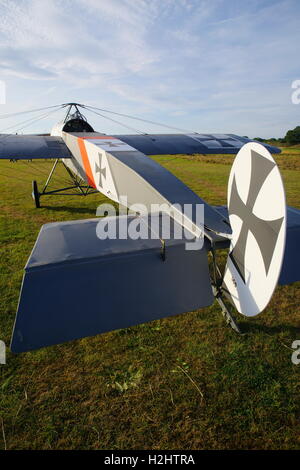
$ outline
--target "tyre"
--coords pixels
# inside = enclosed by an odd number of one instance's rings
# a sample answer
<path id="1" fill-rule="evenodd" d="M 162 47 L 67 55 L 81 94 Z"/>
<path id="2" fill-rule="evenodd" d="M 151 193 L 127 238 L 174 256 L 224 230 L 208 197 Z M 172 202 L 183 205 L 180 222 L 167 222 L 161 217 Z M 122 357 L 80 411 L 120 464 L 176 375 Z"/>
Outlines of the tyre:
<path id="1" fill-rule="evenodd" d="M 40 196 L 38 190 L 37 182 L 35 180 L 33 181 L 32 182 L 32 197 L 35 203 L 36 208 L 40 208 Z"/>

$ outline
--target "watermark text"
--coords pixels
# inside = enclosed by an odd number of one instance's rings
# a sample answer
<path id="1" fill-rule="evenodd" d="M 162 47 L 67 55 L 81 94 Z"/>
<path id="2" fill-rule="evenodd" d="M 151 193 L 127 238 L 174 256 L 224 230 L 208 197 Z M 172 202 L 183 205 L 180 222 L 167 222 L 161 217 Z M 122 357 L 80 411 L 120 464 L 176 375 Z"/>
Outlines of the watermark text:
<path id="1" fill-rule="evenodd" d="M 6 85 L 5 81 L 1 80 L 0 81 L 0 104 L 6 104 Z"/>
<path id="2" fill-rule="evenodd" d="M 300 104 L 300 79 L 296 80 L 295 79 L 292 83 L 291 88 L 294 89 L 294 90 L 291 96 L 292 103 L 298 105 L 296 104 Z"/>
<path id="3" fill-rule="evenodd" d="M 296 350 L 292 353 L 291 361 L 292 360 L 293 365 L 299 365 L 300 363 L 300 340 L 295 340 L 292 344 L 292 349 Z"/>
<path id="4" fill-rule="evenodd" d="M 114 239 L 123 240 L 127 239 L 134 240 L 185 240 L 185 250 L 199 250 L 203 247 L 204 239 L 204 204 L 170 204 L 166 203 L 145 205 L 140 203 L 128 204 L 125 196 L 122 196 L 122 205 L 120 205 L 118 212 L 114 205 L 106 203 L 98 206 L 96 215 L 101 217 L 97 225 L 96 231 L 97 237 L 101 240 Z M 129 211 L 127 214 L 127 207 Z"/>
<path id="5" fill-rule="evenodd" d="M 5 341 L 0 340 L 0 365 L 5 365 L 6 363 L 6 346 L 4 342 Z"/>

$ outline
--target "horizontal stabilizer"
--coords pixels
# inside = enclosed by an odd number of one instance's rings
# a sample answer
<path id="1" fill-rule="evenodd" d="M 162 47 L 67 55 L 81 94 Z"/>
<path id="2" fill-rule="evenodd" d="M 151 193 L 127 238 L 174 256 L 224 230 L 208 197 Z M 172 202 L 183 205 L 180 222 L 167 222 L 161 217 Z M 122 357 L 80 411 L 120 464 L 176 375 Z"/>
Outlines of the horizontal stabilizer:
<path id="1" fill-rule="evenodd" d="M 104 218 L 78 221 L 47 224 L 42 227 L 32 253 L 26 266 L 11 347 L 12 351 L 18 353 L 130 326 L 172 315 L 179 314 L 212 304 L 213 297 L 208 268 L 207 252 L 204 246 L 201 250 L 185 250 L 185 240 L 171 239 L 165 241 L 165 250 L 160 239 L 99 239 L 96 234 L 99 222 Z M 127 225 L 138 218 L 132 216 L 124 219 Z M 106 218 L 113 221 L 117 218 Z"/>
<path id="2" fill-rule="evenodd" d="M 300 210 L 288 206 L 287 211 L 287 224 L 286 243 L 285 250 L 281 272 L 279 280 L 279 284 L 284 285 L 292 283 L 300 280 L 300 247 L 299 249 L 300 241 Z"/>
<path id="3" fill-rule="evenodd" d="M 71 158 L 72 156 L 69 150 L 61 137 L 36 135 L 9 135 L 2 134 L 0 137 L 0 159 L 22 160 L 41 159 L 54 159 Z"/>

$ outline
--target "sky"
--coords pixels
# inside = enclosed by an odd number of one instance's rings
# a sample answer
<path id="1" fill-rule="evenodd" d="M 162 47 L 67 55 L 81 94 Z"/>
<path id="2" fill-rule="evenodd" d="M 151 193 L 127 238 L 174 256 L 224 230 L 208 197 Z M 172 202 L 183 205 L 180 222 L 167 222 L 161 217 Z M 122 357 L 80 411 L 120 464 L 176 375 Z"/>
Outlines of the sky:
<path id="1" fill-rule="evenodd" d="M 120 112 L 202 133 L 231 133 L 253 137 L 282 137 L 290 129 L 300 125 L 300 104 L 292 104 L 292 82 L 300 79 L 299 55 L 300 37 L 300 0 L 140 0 L 0 0 L 0 79 L 6 90 L 6 102 L 0 105 L 0 118 L 3 114 L 55 105 L 72 101 Z M 130 133 L 125 127 L 87 112 L 86 116 L 96 131 L 110 133 Z M 64 114 L 60 111 L 24 129 L 24 133 L 48 131 Z M 164 132 L 161 127 L 124 119 L 120 121 L 144 132 Z M 11 119 L 0 119 L 0 132 L 12 125 L 25 120 L 26 116 Z"/>

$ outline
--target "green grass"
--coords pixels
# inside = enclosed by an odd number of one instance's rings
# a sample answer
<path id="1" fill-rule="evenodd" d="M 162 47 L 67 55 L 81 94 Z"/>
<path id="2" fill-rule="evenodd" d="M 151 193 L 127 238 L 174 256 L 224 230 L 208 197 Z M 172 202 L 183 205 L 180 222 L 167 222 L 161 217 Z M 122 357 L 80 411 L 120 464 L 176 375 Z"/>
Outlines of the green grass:
<path id="1" fill-rule="evenodd" d="M 300 367 L 291 363 L 291 343 L 300 337 L 300 282 L 289 286 L 278 287 L 268 308 L 257 318 L 237 317 L 246 334 L 240 337 L 226 326 L 216 303 L 211 307 L 154 322 L 20 355 L 7 354 L 7 365 L 0 367 L 0 449 L 199 449 L 299 449 L 300 389 Z M 35 210 L 31 197 L 31 180 L 36 178 L 41 185 L 51 164 L 40 161 L 37 169 L 24 163 L 1 162 L 0 171 L 0 300 L 0 338 L 9 344 L 24 266 L 42 224 L 46 222 L 95 217 L 97 206 L 106 199 L 99 193 L 86 198 L 68 197 L 44 197 L 41 209 Z M 226 191 L 232 156 L 157 156 L 156 160 L 173 172 L 209 203 L 226 204 Z M 283 154 L 276 157 L 284 178 L 288 204 L 300 208 L 300 162 L 298 153 L 285 148 Z M 64 175 L 61 167 L 60 178 Z"/>

